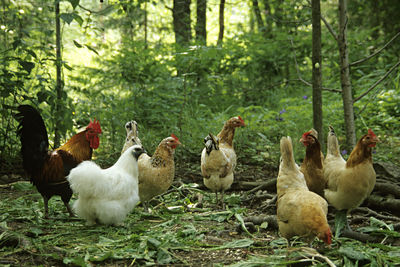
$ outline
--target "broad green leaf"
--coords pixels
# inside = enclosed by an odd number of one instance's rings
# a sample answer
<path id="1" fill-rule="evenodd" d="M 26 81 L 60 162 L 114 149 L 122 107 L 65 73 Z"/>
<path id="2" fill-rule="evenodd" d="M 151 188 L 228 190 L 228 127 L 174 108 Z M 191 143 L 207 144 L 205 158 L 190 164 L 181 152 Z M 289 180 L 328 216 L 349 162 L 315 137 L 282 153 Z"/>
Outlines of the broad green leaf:
<path id="1" fill-rule="evenodd" d="M 12 187 L 13 189 L 21 191 L 31 190 L 35 188 L 34 187 L 30 182 L 18 182 L 12 185 Z"/>
<path id="2" fill-rule="evenodd" d="M 393 231 L 393 225 L 389 225 L 387 224 L 383 221 L 377 219 L 373 217 L 370 217 L 370 222 L 371 226 L 373 226 L 382 227 L 387 229 Z"/>
<path id="3" fill-rule="evenodd" d="M 363 253 L 354 249 L 353 247 L 349 246 L 343 246 L 339 248 L 338 252 L 348 257 L 349 258 L 356 260 L 365 260 L 369 258 Z"/>
<path id="4" fill-rule="evenodd" d="M 63 20 L 68 24 L 69 24 L 74 20 L 74 16 L 73 13 L 62 13 L 61 15 L 60 13 L 60 18 Z"/>
<path id="5" fill-rule="evenodd" d="M 335 218 L 335 237 L 338 238 L 345 227 L 346 227 L 347 223 L 347 215 L 346 211 L 336 211 Z"/>
<path id="6" fill-rule="evenodd" d="M 90 256 L 89 259 L 91 261 L 100 262 L 110 258 L 112 258 L 113 254 L 113 252 L 111 251 L 107 251 L 107 252 L 99 256 L 99 255 Z"/>
<path id="7" fill-rule="evenodd" d="M 253 240 L 249 239 L 238 239 L 240 240 L 235 240 L 224 244 L 215 248 L 212 249 L 216 250 L 228 248 L 242 248 L 251 246 L 254 242 Z"/>
<path id="8" fill-rule="evenodd" d="M 72 13 L 73 18 L 81 27 L 83 23 L 83 18 L 76 13 Z"/>
<path id="9" fill-rule="evenodd" d="M 71 4 L 74 10 L 79 4 L 80 0 L 68 0 Z"/>
<path id="10" fill-rule="evenodd" d="M 32 70 L 35 66 L 35 63 L 26 61 L 20 60 L 19 63 L 23 68 L 24 70 L 28 72 L 28 74 L 30 74 Z"/>
<path id="11" fill-rule="evenodd" d="M 157 255 L 157 263 L 160 264 L 166 264 L 171 263 L 172 259 L 172 258 L 169 252 L 165 249 L 159 249 Z"/>

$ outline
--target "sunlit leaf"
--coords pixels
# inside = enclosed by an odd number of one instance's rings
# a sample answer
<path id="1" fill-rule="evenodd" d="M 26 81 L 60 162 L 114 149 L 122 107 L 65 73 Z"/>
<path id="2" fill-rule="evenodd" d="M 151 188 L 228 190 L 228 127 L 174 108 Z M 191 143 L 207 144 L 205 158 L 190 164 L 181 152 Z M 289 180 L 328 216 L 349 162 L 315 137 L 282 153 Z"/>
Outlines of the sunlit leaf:
<path id="1" fill-rule="evenodd" d="M 60 16 L 61 19 L 63 20 L 68 24 L 70 24 L 74 19 L 73 13 L 61 13 Z"/>
<path id="2" fill-rule="evenodd" d="M 79 48 L 82 48 L 83 46 L 75 40 L 73 40 L 74 45 Z"/>
<path id="3" fill-rule="evenodd" d="M 74 10 L 79 4 L 80 0 L 68 0 L 71 4 Z"/>
<path id="4" fill-rule="evenodd" d="M 28 74 L 30 74 L 32 70 L 35 66 L 35 63 L 26 61 L 20 60 L 19 63 L 23 68 L 24 70 L 28 72 Z"/>

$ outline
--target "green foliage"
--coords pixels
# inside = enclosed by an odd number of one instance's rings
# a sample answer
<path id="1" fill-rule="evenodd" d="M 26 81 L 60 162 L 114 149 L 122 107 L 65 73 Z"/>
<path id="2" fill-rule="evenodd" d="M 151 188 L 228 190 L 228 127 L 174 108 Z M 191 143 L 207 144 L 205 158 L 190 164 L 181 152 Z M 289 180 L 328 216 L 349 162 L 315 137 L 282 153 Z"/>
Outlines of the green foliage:
<path id="1" fill-rule="evenodd" d="M 237 195 L 226 195 L 227 210 L 221 211 L 214 210 L 214 193 L 200 190 L 191 185 L 184 185 L 159 198 L 161 204 L 152 209 L 151 214 L 145 213 L 139 205 L 127 218 L 123 227 L 97 225 L 93 226 L 85 226 L 84 221 L 76 218 L 67 219 L 67 214 L 63 212 L 65 207 L 60 199 L 55 197 L 49 202 L 51 219 L 47 220 L 43 219 L 43 205 L 40 194 L 28 183 L 16 183 L 14 192 L 0 202 L 0 209 L 4 212 L 0 213 L 0 257 L 4 260 L 12 258 L 25 259 L 27 265 L 34 257 L 40 257 L 41 261 L 57 265 L 62 264 L 83 266 L 102 265 L 160 265 L 164 264 L 175 265 L 191 265 L 199 263 L 193 259 L 233 266 L 283 266 L 293 264 L 315 264 L 321 266 L 332 263 L 338 266 L 358 266 L 362 265 L 381 266 L 393 266 L 399 264 L 400 247 L 381 243 L 369 243 L 365 244 L 346 238 L 334 238 L 332 246 L 322 246 L 321 241 L 316 241 L 311 245 L 320 247 L 316 250 L 295 239 L 290 242 L 290 250 L 286 239 L 277 237 L 274 231 L 262 228 L 251 234 L 245 231 L 241 234 L 235 232 L 238 226 L 243 226 L 247 210 L 241 207 L 240 203 L 229 204 L 227 199 L 237 197 Z M 391 238 L 400 238 L 399 233 L 393 230 L 393 225 L 371 217 L 369 226 L 361 227 L 360 231 L 374 235 Z M 188 200 L 194 200 L 198 194 L 203 194 L 204 207 L 200 209 L 189 205 Z M 240 262 L 226 251 L 237 255 L 236 252 L 243 252 Z M 210 237 L 218 236 L 222 242 L 215 244 Z M 219 259 L 211 255 L 225 255 Z M 194 255 L 189 258 L 184 255 Z"/>

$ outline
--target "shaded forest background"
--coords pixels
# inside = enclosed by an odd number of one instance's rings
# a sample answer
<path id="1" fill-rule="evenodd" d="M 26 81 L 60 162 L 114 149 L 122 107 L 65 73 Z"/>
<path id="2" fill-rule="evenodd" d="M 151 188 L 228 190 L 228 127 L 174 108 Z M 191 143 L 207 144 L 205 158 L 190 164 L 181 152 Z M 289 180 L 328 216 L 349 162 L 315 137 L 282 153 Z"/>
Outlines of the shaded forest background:
<path id="1" fill-rule="evenodd" d="M 16 136 L 16 122 L 11 115 L 20 103 L 29 103 L 39 108 L 44 119 L 53 145 L 64 142 L 93 118 L 100 119 L 103 131 L 100 148 L 95 151 L 95 160 L 104 166 L 112 165 L 120 154 L 125 138 L 124 124 L 131 119 L 138 121 L 140 138 L 148 151 L 154 151 L 160 140 L 172 133 L 176 134 L 184 145 L 177 150 L 176 161 L 178 165 L 184 163 L 197 172 L 204 138 L 209 132 L 217 133 L 229 117 L 241 115 L 248 126 L 238 131 L 235 141 L 239 164 L 258 165 L 277 165 L 279 157 L 279 139 L 287 134 L 296 139 L 313 125 L 312 86 L 312 50 L 311 1 L 264 0 L 240 1 L 211 0 L 183 1 L 72 0 L 66 1 L 33 0 L 15 1 L 1 0 L 0 5 L 0 103 L 1 107 L 0 130 L 0 156 L 2 173 L 14 170 L 19 161 L 20 143 Z M 353 104 L 357 139 L 371 127 L 382 141 L 376 148 L 375 159 L 399 163 L 400 147 L 400 76 L 398 64 L 400 56 L 400 16 L 400 2 L 393 0 L 377 1 L 349 1 L 347 27 L 351 82 L 354 99 L 368 91 L 364 97 Z M 346 146 L 341 88 L 338 45 L 326 26 L 322 25 L 322 82 L 323 130 L 330 124 L 336 128 L 345 157 L 352 148 Z M 338 2 L 321 0 L 321 15 L 331 30 L 338 31 Z M 60 19 L 60 50 L 61 60 L 57 58 L 56 19 Z M 299 144 L 295 144 L 296 158 L 300 160 L 304 153 Z M 367 57 L 371 57 L 360 64 L 351 64 Z M 56 64 L 61 70 L 57 79 Z M 56 17 L 56 5 L 61 9 Z"/>

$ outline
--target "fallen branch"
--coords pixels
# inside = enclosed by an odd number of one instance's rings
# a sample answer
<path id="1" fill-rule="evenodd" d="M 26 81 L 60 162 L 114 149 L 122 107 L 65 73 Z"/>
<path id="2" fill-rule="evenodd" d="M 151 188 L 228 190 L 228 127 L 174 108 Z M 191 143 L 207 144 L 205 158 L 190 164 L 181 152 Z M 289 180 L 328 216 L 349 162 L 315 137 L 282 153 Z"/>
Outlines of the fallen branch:
<path id="1" fill-rule="evenodd" d="M 395 214 L 400 214 L 400 200 L 398 199 L 390 199 L 373 194 L 368 197 L 366 201 L 366 205 L 370 208 L 376 210 L 386 210 L 390 211 Z"/>
<path id="2" fill-rule="evenodd" d="M 267 190 L 272 192 L 276 192 L 276 183 L 277 179 L 275 178 L 273 178 L 266 181 L 257 181 L 253 182 L 249 181 L 239 181 L 238 183 L 234 183 L 232 186 L 233 189 L 240 190 L 250 190 L 255 188 L 256 186 L 257 188 L 257 190 L 262 190 L 267 189 Z"/>
<path id="3" fill-rule="evenodd" d="M 341 232 L 340 237 L 345 237 L 360 241 L 364 243 L 370 242 L 375 243 L 380 243 L 382 239 L 381 237 L 372 236 L 358 232 L 346 229 L 345 229 Z"/>
<path id="4" fill-rule="evenodd" d="M 361 217 L 363 217 L 367 218 L 369 221 L 369 217 L 372 216 L 378 219 L 394 221 L 400 221 L 400 218 L 396 216 L 391 216 L 380 214 L 373 210 L 367 207 L 359 207 L 355 209 L 354 208 L 353 212 L 358 212 L 367 213 Z"/>
<path id="5" fill-rule="evenodd" d="M 392 183 L 384 182 L 378 182 L 375 184 L 374 191 L 374 192 L 378 192 L 377 191 L 386 195 L 388 194 L 392 195 L 396 198 L 400 198 L 400 186 L 397 185 Z"/>

